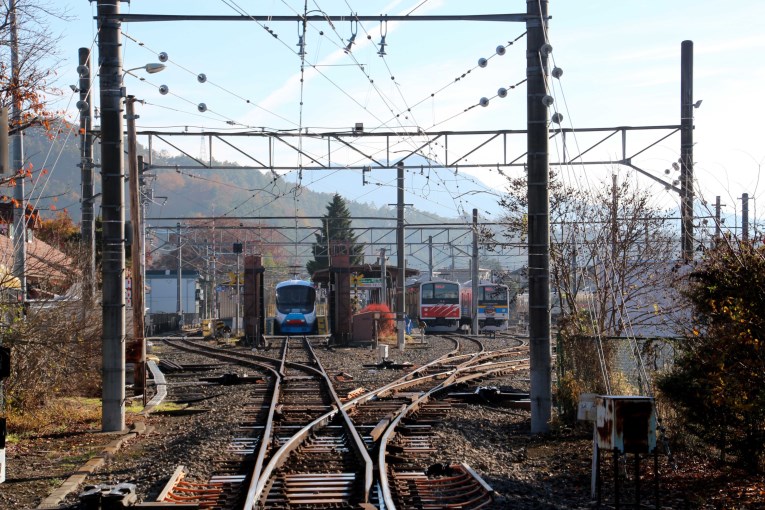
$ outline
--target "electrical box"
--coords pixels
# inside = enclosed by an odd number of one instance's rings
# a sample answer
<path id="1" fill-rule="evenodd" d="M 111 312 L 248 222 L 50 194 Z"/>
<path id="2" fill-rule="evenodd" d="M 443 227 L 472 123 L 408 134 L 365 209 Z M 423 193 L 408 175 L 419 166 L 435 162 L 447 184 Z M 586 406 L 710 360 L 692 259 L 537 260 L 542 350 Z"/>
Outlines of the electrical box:
<path id="1" fill-rule="evenodd" d="M 654 401 L 653 397 L 637 396 L 609 396 L 598 396 L 596 400 L 597 414 L 596 420 L 597 444 L 599 449 L 610 450 L 617 450 L 622 453 L 652 453 L 656 447 L 656 418 Z"/>

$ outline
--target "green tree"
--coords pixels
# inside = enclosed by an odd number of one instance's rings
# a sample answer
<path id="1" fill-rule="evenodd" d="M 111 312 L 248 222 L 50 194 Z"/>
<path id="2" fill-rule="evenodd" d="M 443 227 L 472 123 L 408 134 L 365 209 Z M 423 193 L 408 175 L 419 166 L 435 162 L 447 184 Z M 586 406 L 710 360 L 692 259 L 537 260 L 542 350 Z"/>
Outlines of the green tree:
<path id="1" fill-rule="evenodd" d="M 360 264 L 363 259 L 364 244 L 358 243 L 358 238 L 354 233 L 351 225 L 350 212 L 345 201 L 339 194 L 335 194 L 332 200 L 326 207 L 327 212 L 322 218 L 322 227 L 320 232 L 315 235 L 315 242 L 312 248 L 313 259 L 306 264 L 306 270 L 311 274 L 318 270 L 329 268 L 329 241 L 344 241 L 349 243 L 351 256 L 350 265 Z"/>
<path id="2" fill-rule="evenodd" d="M 705 253 L 700 263 L 689 273 L 683 293 L 693 306 L 693 327 L 680 346 L 680 355 L 672 370 L 659 380 L 659 387 L 680 409 L 688 431 L 709 445 L 718 446 L 724 458 L 726 453 L 733 454 L 741 465 L 753 472 L 762 471 L 765 452 L 765 247 L 727 238 Z"/>

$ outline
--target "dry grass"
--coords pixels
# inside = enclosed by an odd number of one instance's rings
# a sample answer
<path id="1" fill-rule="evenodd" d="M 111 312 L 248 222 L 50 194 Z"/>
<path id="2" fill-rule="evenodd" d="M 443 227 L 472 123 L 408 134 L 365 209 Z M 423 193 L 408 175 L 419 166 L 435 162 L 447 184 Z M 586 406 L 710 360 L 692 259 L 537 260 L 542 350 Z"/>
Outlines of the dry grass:
<path id="1" fill-rule="evenodd" d="M 38 435 L 63 433 L 71 430 L 98 429 L 101 425 L 101 401 L 97 399 L 76 397 L 67 397 L 53 400 L 42 406 L 33 410 L 21 413 L 10 409 L 7 414 L 8 428 L 18 435 Z"/>

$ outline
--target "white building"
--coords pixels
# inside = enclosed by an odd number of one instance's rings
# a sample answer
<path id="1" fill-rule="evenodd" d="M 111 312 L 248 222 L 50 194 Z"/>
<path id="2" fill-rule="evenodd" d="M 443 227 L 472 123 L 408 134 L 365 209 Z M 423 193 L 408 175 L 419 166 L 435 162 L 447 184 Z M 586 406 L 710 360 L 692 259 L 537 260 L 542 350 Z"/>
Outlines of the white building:
<path id="1" fill-rule="evenodd" d="M 145 278 L 146 289 L 145 300 L 145 306 L 148 314 L 154 314 L 169 313 L 174 314 L 178 312 L 178 275 L 177 270 L 147 270 Z M 181 310 L 185 317 L 191 314 L 198 318 L 200 310 L 199 303 L 202 298 L 199 286 L 199 275 L 198 271 L 183 270 L 181 274 L 181 282 L 180 286 L 181 296 L 180 302 Z"/>

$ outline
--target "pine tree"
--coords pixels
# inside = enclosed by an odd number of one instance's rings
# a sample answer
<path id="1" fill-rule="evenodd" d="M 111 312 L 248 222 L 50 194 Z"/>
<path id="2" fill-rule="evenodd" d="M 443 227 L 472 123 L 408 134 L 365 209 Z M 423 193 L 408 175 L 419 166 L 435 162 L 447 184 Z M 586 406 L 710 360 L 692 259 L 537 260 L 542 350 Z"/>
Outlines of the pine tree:
<path id="1" fill-rule="evenodd" d="M 312 274 L 318 270 L 329 268 L 329 241 L 347 241 L 351 247 L 351 265 L 362 263 L 364 245 L 357 242 L 358 238 L 353 232 L 351 225 L 350 213 L 344 200 L 339 194 L 335 194 L 332 200 L 326 207 L 327 212 L 322 218 L 322 227 L 320 232 L 314 235 L 316 240 L 312 248 L 313 259 L 306 264 L 307 271 Z"/>

